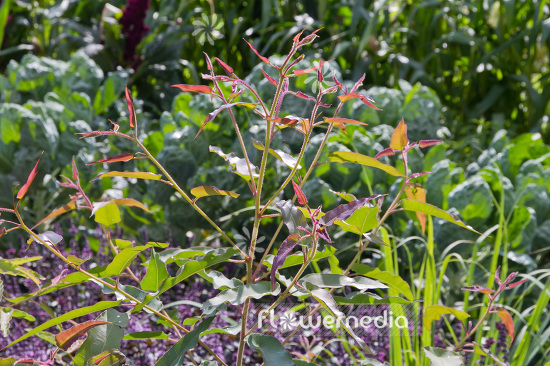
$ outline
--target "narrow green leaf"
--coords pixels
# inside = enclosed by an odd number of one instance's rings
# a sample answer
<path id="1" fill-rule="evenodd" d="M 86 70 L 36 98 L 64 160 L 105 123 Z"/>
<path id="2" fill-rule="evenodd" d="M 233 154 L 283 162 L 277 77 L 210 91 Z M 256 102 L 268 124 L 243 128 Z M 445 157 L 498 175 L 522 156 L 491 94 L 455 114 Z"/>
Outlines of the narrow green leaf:
<path id="1" fill-rule="evenodd" d="M 135 332 L 125 335 L 123 339 L 126 340 L 135 340 L 154 339 L 169 339 L 169 335 L 161 331 L 143 331 L 141 332 Z"/>
<path id="2" fill-rule="evenodd" d="M 341 288 L 345 286 L 350 286 L 358 288 L 360 290 L 384 289 L 389 287 L 376 280 L 372 280 L 368 278 L 360 277 L 355 277 L 353 278 L 342 275 L 334 274 L 323 274 L 313 273 L 305 276 L 298 281 L 303 283 L 307 282 L 322 288 Z"/>
<path id="3" fill-rule="evenodd" d="M 481 234 L 470 226 L 466 225 L 455 215 L 449 213 L 435 206 L 415 200 L 403 199 L 401 202 L 401 206 L 404 210 L 416 212 L 420 212 L 424 213 L 440 218 L 467 229 L 480 235 Z"/>
<path id="4" fill-rule="evenodd" d="M 278 149 L 274 149 L 270 148 L 269 153 L 277 159 L 282 162 L 287 166 L 292 169 L 295 167 L 298 162 L 296 158 L 295 158 L 291 155 L 283 151 Z M 257 140 L 253 139 L 252 140 L 253 144 L 258 150 L 263 151 L 265 149 L 263 144 Z M 298 165 L 298 169 L 302 169 L 300 165 Z"/>
<path id="5" fill-rule="evenodd" d="M 398 293 L 405 295 L 408 300 L 413 301 L 414 297 L 410 288 L 409 284 L 400 277 L 401 276 L 391 274 L 390 272 L 382 271 L 378 268 L 372 268 L 366 265 L 358 263 L 352 265 L 351 269 L 355 272 L 364 276 L 376 279 L 383 283 L 387 285 Z"/>
<path id="6" fill-rule="evenodd" d="M 60 316 L 50 320 L 35 328 L 25 334 L 12 342 L 8 346 L 4 347 L 7 348 L 28 338 L 38 333 L 39 332 L 66 321 L 90 314 L 96 312 L 115 307 L 121 304 L 122 301 L 103 301 L 97 303 L 92 306 L 77 309 L 66 313 Z"/>
<path id="7" fill-rule="evenodd" d="M 154 174 L 149 172 L 126 172 L 113 171 L 106 173 L 102 174 L 95 179 L 99 179 L 109 177 L 119 177 L 134 178 L 148 180 L 160 180 L 162 176 L 162 175 L 158 174 Z"/>
<path id="8" fill-rule="evenodd" d="M 247 338 L 248 345 L 253 349 L 260 351 L 262 355 L 265 366 L 293 366 L 295 365 L 290 354 L 282 345 L 276 337 L 254 333 L 253 333 Z"/>
<path id="9" fill-rule="evenodd" d="M 386 164 L 384 164 L 373 158 L 358 153 L 352 152 L 338 151 L 340 152 L 334 152 L 329 154 L 329 159 L 331 162 L 348 163 L 357 163 L 363 165 L 369 166 L 375 168 L 380 169 L 393 176 L 402 177 L 406 176 L 394 167 Z"/>
<path id="10" fill-rule="evenodd" d="M 122 271 L 127 268 L 138 254 L 143 251 L 151 247 L 156 247 L 161 246 L 165 247 L 168 244 L 150 242 L 145 245 L 133 247 L 128 247 L 124 249 L 117 254 L 113 260 L 106 268 L 102 276 L 109 277 L 114 275 L 119 276 Z"/>
<path id="11" fill-rule="evenodd" d="M 151 253 L 151 257 L 146 274 L 143 278 L 141 282 L 141 289 L 148 291 L 157 291 L 164 280 L 169 277 L 169 274 L 166 267 L 166 263 L 162 262 L 159 257 L 159 254 L 153 250 Z"/>
<path id="12" fill-rule="evenodd" d="M 307 228 L 307 222 L 305 217 L 303 213 L 293 204 L 291 200 L 284 200 L 276 203 L 276 206 L 281 210 L 283 221 L 287 227 L 290 235 L 299 234 L 298 227 L 302 226 Z"/>
<path id="13" fill-rule="evenodd" d="M 205 319 L 190 332 L 183 337 L 156 362 L 155 366 L 179 366 L 183 365 L 185 354 L 187 351 L 195 347 L 198 343 L 200 334 L 208 329 L 214 318 L 213 316 Z"/>
<path id="14" fill-rule="evenodd" d="M 11 310 L 11 316 L 17 318 L 21 318 L 27 320 L 27 321 L 32 322 L 36 321 L 36 318 L 30 314 L 21 310 L 5 307 L 1 309 L 6 312 Z"/>
<path id="15" fill-rule="evenodd" d="M 191 189 L 190 193 L 196 197 L 199 198 L 209 196 L 221 195 L 224 196 L 229 196 L 233 198 L 238 198 L 240 195 L 237 193 L 230 191 L 225 190 L 221 190 L 216 187 L 212 186 L 201 186 Z"/>

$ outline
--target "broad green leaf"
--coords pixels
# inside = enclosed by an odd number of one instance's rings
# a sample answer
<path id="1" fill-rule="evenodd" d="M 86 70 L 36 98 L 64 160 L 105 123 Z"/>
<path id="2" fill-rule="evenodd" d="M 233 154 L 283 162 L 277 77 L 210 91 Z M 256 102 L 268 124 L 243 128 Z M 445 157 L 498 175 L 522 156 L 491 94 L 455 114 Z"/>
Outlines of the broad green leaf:
<path id="1" fill-rule="evenodd" d="M 87 259 L 82 259 L 77 257 L 73 255 L 68 255 L 67 258 L 68 261 L 78 266 L 82 265 L 84 263 L 91 258 L 91 257 Z"/>
<path id="2" fill-rule="evenodd" d="M 150 242 L 145 245 L 133 247 L 128 247 L 124 249 L 117 254 L 113 260 L 106 268 L 102 276 L 109 277 L 114 275 L 119 276 L 122 271 L 127 268 L 139 253 L 151 247 L 166 247 L 168 244 Z"/>
<path id="3" fill-rule="evenodd" d="M 235 288 L 239 286 L 243 285 L 243 282 L 235 278 L 229 279 L 222 273 L 214 270 L 212 270 L 205 274 L 205 275 L 210 282 L 212 282 L 214 289 L 224 290 L 228 288 Z"/>
<path id="4" fill-rule="evenodd" d="M 284 263 L 279 268 L 285 268 L 289 267 L 303 264 L 303 256 L 302 252 L 297 254 L 289 255 L 286 259 Z M 324 259 L 334 255 L 337 249 L 329 245 L 325 245 L 325 249 L 322 251 L 317 251 L 312 261 L 316 262 L 322 259 Z M 270 268 L 272 267 L 273 260 L 275 256 L 273 255 L 268 255 L 263 263 L 263 264 Z"/>
<path id="5" fill-rule="evenodd" d="M 465 224 L 455 215 L 449 213 L 435 206 L 425 203 L 413 200 L 404 199 L 399 202 L 401 202 L 401 206 L 404 210 L 416 212 L 420 212 L 443 219 L 457 225 L 467 229 L 471 231 L 481 235 L 481 234 L 470 226 Z"/>
<path id="6" fill-rule="evenodd" d="M 423 348 L 424 352 L 431 362 L 431 366 L 460 366 L 464 365 L 463 362 L 462 357 L 457 353 L 444 349 L 427 346 Z"/>
<path id="7" fill-rule="evenodd" d="M 287 227 L 290 235 L 299 234 L 298 227 L 302 226 L 307 228 L 307 222 L 305 217 L 303 213 L 293 204 L 291 200 L 285 200 L 277 202 L 276 206 L 281 210 L 283 221 Z"/>
<path id="8" fill-rule="evenodd" d="M 96 178 L 99 179 L 109 177 L 119 177 L 134 178 L 148 180 L 160 180 L 162 176 L 162 175 L 158 174 L 154 174 L 149 172 L 126 172 L 113 171 L 106 173 L 102 174 Z"/>
<path id="9" fill-rule="evenodd" d="M 431 331 L 431 323 L 440 319 L 442 315 L 447 314 L 451 314 L 455 316 L 459 320 L 465 320 L 470 316 L 466 312 L 452 308 L 447 307 L 440 305 L 430 305 L 424 309 L 423 326 L 423 330 L 427 331 Z"/>
<path id="10" fill-rule="evenodd" d="M 274 149 L 270 148 L 269 153 L 277 159 L 282 162 L 287 166 L 292 169 L 295 167 L 298 162 L 296 158 L 295 158 L 291 155 L 283 151 L 278 149 Z M 258 150 L 263 151 L 265 149 L 263 144 L 257 140 L 253 139 L 252 140 L 253 144 Z M 298 163 L 298 169 L 301 169 L 301 167 Z"/>
<path id="11" fill-rule="evenodd" d="M 156 362 L 155 366 L 181 366 L 184 362 L 185 353 L 196 346 L 199 340 L 199 337 L 202 332 L 207 330 L 215 317 L 211 317 L 204 320 L 191 331 L 183 337 L 175 344 Z"/>
<path id="12" fill-rule="evenodd" d="M 400 277 L 401 276 L 391 274 L 390 272 L 382 271 L 378 268 L 372 268 L 366 265 L 358 263 L 354 263 L 351 268 L 355 272 L 364 276 L 376 279 L 385 284 L 390 288 L 401 294 L 405 295 L 408 300 L 413 301 L 414 297 L 410 288 L 409 284 Z"/>
<path id="13" fill-rule="evenodd" d="M 240 305 L 244 303 L 246 299 L 250 298 L 259 299 L 265 296 L 271 295 L 275 296 L 280 293 L 280 287 L 277 283 L 274 289 L 272 291 L 271 283 L 266 281 L 262 281 L 256 283 L 243 285 L 233 289 L 226 289 L 216 296 L 206 301 L 202 306 L 203 314 L 208 316 L 214 314 L 217 308 L 224 303 L 227 302 L 233 305 Z"/>
<path id="14" fill-rule="evenodd" d="M 130 319 L 128 313 L 121 313 L 113 309 L 108 309 L 99 316 L 96 320 L 108 322 L 111 324 L 99 325 L 90 331 L 86 340 L 81 346 L 74 359 L 74 365 L 79 366 L 85 366 L 88 361 L 93 357 L 98 355 L 106 351 L 114 349 L 119 349 L 124 335 L 124 328 L 126 328 Z"/>
<path id="15" fill-rule="evenodd" d="M 151 258 L 149 262 L 147 271 L 141 282 L 141 289 L 148 291 L 157 291 L 164 280 L 169 277 L 169 274 L 166 267 L 166 263 L 162 262 L 159 257 L 159 254 L 152 250 L 151 254 Z"/>
<path id="16" fill-rule="evenodd" d="M 307 282 L 322 288 L 341 288 L 345 286 L 349 286 L 357 288 L 360 290 L 384 289 L 389 287 L 378 281 L 362 277 L 355 277 L 353 278 L 342 275 L 334 274 L 323 274 L 313 273 L 303 277 L 298 281 L 303 283 Z"/>
<path id="17" fill-rule="evenodd" d="M 96 320 L 92 320 L 79 324 L 78 324 L 60 333 L 55 336 L 55 340 L 58 347 L 66 351 L 71 347 L 71 345 L 81 337 L 86 334 L 92 329 L 100 325 L 110 324 L 109 322 Z"/>
<path id="18" fill-rule="evenodd" d="M 250 347 L 261 352 L 265 366 L 293 366 L 295 365 L 290 354 L 282 345 L 278 339 L 272 336 L 254 333 L 253 333 L 247 338 L 247 342 Z"/>
<path id="19" fill-rule="evenodd" d="M 169 335 L 161 331 L 144 331 L 140 332 L 135 332 L 125 335 L 123 339 L 126 340 L 134 340 L 155 339 L 169 339 Z"/>
<path id="20" fill-rule="evenodd" d="M 347 219 L 358 209 L 367 205 L 368 201 L 382 197 L 382 195 L 372 195 L 372 196 L 353 201 L 348 203 L 339 205 L 338 207 L 325 213 L 325 215 L 319 219 L 320 223 L 327 226 L 331 226 L 336 220 L 342 221 Z"/>
<path id="21" fill-rule="evenodd" d="M 336 220 L 338 221 L 333 222 L 342 229 L 346 231 L 352 232 L 359 235 L 366 233 L 378 226 L 378 220 L 377 216 L 380 211 L 380 207 L 376 206 L 374 207 L 362 207 L 356 210 L 349 218 L 344 221 Z"/>
<path id="22" fill-rule="evenodd" d="M 247 161 L 238 157 L 234 153 L 224 154 L 220 147 L 214 146 L 210 146 L 209 151 L 215 153 L 224 159 L 232 168 L 232 172 L 240 176 L 247 181 L 251 179 L 248 167 Z M 259 169 L 255 166 L 251 164 L 251 168 L 252 174 L 254 178 L 259 177 Z"/>
<path id="23" fill-rule="evenodd" d="M 119 223 L 121 221 L 120 212 L 118 206 L 114 203 L 108 203 L 97 209 L 94 220 L 99 223 L 103 225 L 108 227 L 115 224 Z M 96 204 L 94 202 L 94 209 Z"/>
<path id="24" fill-rule="evenodd" d="M 149 294 L 149 293 L 138 288 L 130 285 L 123 285 L 119 283 L 117 288 L 132 296 L 130 297 L 125 295 L 120 292 L 113 289 L 102 284 L 100 284 L 100 288 L 104 294 L 115 294 L 118 299 L 129 301 L 137 305 L 142 303 Z M 153 295 L 152 299 L 148 300 L 148 306 L 153 309 L 157 311 L 162 311 L 163 305 L 159 297 L 154 297 Z M 103 280 L 111 285 L 115 287 L 116 282 L 109 278 Z M 140 312 L 142 308 L 139 309 L 139 311 L 136 310 L 137 306 L 135 306 L 131 311 L 131 313 L 135 313 Z M 143 310 L 148 313 L 153 313 L 148 309 Z"/>
<path id="25" fill-rule="evenodd" d="M 133 246 L 133 244 L 131 241 L 120 239 L 114 239 L 114 242 L 117 247 L 122 250 L 129 247 Z"/>
<path id="26" fill-rule="evenodd" d="M 120 366 L 127 365 L 127 359 L 125 355 L 118 350 L 112 349 L 107 351 L 103 352 L 98 355 L 93 357 L 88 361 L 86 366 Z"/>
<path id="27" fill-rule="evenodd" d="M 140 311 L 143 307 L 146 304 L 171 288 L 193 275 L 209 267 L 219 263 L 224 262 L 238 253 L 237 248 L 222 248 L 224 251 L 212 251 L 199 260 L 190 260 L 183 265 L 178 271 L 175 277 L 170 277 L 164 281 L 156 296 L 147 295 L 144 301 L 133 310 Z"/>
<path id="28" fill-rule="evenodd" d="M 86 307 L 77 309 L 66 313 L 60 316 L 50 320 L 33 329 L 29 331 L 19 338 L 10 343 L 10 344 L 4 348 L 7 348 L 28 338 L 38 333 L 39 332 L 66 321 L 90 314 L 96 312 L 115 307 L 121 304 L 122 301 L 102 301 L 90 306 Z"/>
<path id="29" fill-rule="evenodd" d="M 407 126 L 402 118 L 400 122 L 394 131 L 392 135 L 390 144 L 390 148 L 394 150 L 403 150 L 407 145 L 409 141 L 407 137 Z"/>
<path id="30" fill-rule="evenodd" d="M 329 154 L 329 159 L 331 162 L 348 163 L 356 163 L 368 166 L 382 170 L 389 174 L 393 176 L 402 177 L 406 176 L 394 167 L 383 163 L 382 163 L 375 159 L 358 153 L 352 152 L 338 151 L 340 152 L 334 152 Z"/>
<path id="31" fill-rule="evenodd" d="M 212 186 L 200 186 L 192 189 L 190 191 L 191 194 L 198 198 L 209 196 L 217 196 L 215 195 L 229 196 L 234 198 L 238 198 L 240 195 L 237 193 L 230 191 L 225 190 L 221 190 L 216 187 Z"/>

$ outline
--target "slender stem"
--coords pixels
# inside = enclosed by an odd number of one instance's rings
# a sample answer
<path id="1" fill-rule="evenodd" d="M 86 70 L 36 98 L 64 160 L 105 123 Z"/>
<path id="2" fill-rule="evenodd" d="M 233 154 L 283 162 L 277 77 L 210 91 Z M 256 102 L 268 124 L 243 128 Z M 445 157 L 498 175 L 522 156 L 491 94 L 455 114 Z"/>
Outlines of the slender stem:
<path id="1" fill-rule="evenodd" d="M 148 157 L 170 182 L 173 186 L 197 212 L 211 224 L 222 236 L 225 239 L 234 247 L 239 251 L 244 258 L 247 258 L 247 256 L 227 235 L 213 220 L 209 218 L 207 214 L 203 212 L 197 204 L 184 192 L 170 175 L 158 161 L 154 157 L 140 141 L 136 137 L 135 141 L 137 145 L 141 148 Z"/>
<path id="2" fill-rule="evenodd" d="M 67 264 L 76 270 L 98 283 L 100 283 L 104 286 L 122 295 L 127 299 L 137 304 L 141 304 L 140 300 L 134 297 L 125 291 L 90 273 L 66 259 L 56 248 L 51 245 L 49 245 L 45 242 L 29 228 L 24 223 L 20 215 L 17 211 L 14 211 L 21 225 L 21 228 L 34 238 L 35 241 L 39 242 L 47 248 Z M 185 327 L 174 321 L 171 317 L 167 316 L 153 308 L 144 304 L 144 308 L 162 318 L 173 326 L 189 334 L 189 331 Z M 201 341 L 198 342 L 221 363 L 226 366 L 227 365 L 217 354 Z"/>

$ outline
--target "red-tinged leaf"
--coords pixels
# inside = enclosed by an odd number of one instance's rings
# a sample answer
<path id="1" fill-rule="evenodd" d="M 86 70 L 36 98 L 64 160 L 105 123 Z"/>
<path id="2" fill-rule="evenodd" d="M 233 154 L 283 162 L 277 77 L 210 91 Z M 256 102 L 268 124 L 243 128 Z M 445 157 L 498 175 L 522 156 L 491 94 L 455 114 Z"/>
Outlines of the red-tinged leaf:
<path id="1" fill-rule="evenodd" d="M 6 230 L 3 226 L 2 229 L 0 231 L 0 238 L 5 235 L 6 231 Z"/>
<path id="2" fill-rule="evenodd" d="M 266 118 L 270 121 L 280 124 L 288 126 L 295 126 L 296 124 L 302 120 L 302 119 L 298 117 L 288 116 L 287 117 L 277 118 Z"/>
<path id="3" fill-rule="evenodd" d="M 307 28 L 304 28 L 301 32 L 295 35 L 295 37 L 293 37 L 293 41 L 294 43 L 298 43 L 300 41 L 300 37 Z"/>
<path id="4" fill-rule="evenodd" d="M 317 232 L 320 238 L 321 238 L 329 243 L 333 243 L 333 242 L 330 237 L 329 238 L 328 231 L 324 228 L 326 227 L 321 227 L 317 229 Z"/>
<path id="5" fill-rule="evenodd" d="M 262 72 L 265 77 L 269 82 L 275 86 L 277 86 L 277 84 L 278 84 L 276 80 L 270 76 L 262 69 L 261 70 Z"/>
<path id="6" fill-rule="evenodd" d="M 442 140 L 420 140 L 419 143 L 420 148 L 423 148 L 436 145 L 443 142 Z"/>
<path id="7" fill-rule="evenodd" d="M 495 272 L 495 279 L 497 283 L 500 287 L 501 284 L 501 281 L 499 276 L 500 266 L 498 266 Z"/>
<path id="8" fill-rule="evenodd" d="M 29 175 L 27 179 L 27 181 L 20 189 L 17 194 L 16 198 L 21 200 L 25 195 L 33 181 L 37 174 L 37 169 L 38 165 L 43 153 L 42 153 L 30 174 Z"/>
<path id="9" fill-rule="evenodd" d="M 296 59 L 286 68 L 285 73 L 289 70 L 294 66 L 300 62 L 305 58 L 305 55 L 303 54 Z"/>
<path id="10" fill-rule="evenodd" d="M 293 181 L 295 180 L 292 180 L 292 182 L 293 188 L 297 197 L 299 204 L 303 206 L 307 205 L 308 201 L 305 195 L 298 184 Z"/>
<path id="11" fill-rule="evenodd" d="M 95 131 L 82 133 L 76 133 L 76 135 L 82 135 L 81 139 L 86 138 L 102 136 L 117 136 L 126 138 L 130 140 L 133 140 L 133 138 L 125 134 L 116 132 L 114 131 L 100 131 L 99 130 Z"/>
<path id="12" fill-rule="evenodd" d="M 364 206 L 371 200 L 384 196 L 376 194 L 369 197 L 349 202 L 349 203 L 339 205 L 338 207 L 334 209 L 327 212 L 324 216 L 319 219 L 319 223 L 326 226 L 330 226 L 337 220 L 341 221 L 345 220 L 351 216 L 356 210 Z"/>
<path id="13" fill-rule="evenodd" d="M 494 290 L 490 289 L 477 285 L 473 286 L 463 287 L 462 290 L 473 292 L 478 292 L 490 295 L 490 294 L 494 293 Z"/>
<path id="14" fill-rule="evenodd" d="M 269 65 L 274 67 L 276 66 L 272 65 L 270 61 L 265 57 L 259 54 L 257 50 L 247 41 L 245 39 L 245 41 L 256 55 L 264 62 Z"/>
<path id="15" fill-rule="evenodd" d="M 243 90 L 239 90 L 241 91 L 234 92 L 229 95 L 228 98 L 229 99 L 231 100 L 240 95 L 245 91 Z"/>
<path id="16" fill-rule="evenodd" d="M 102 174 L 96 178 L 92 179 L 95 180 L 108 177 L 120 177 L 133 178 L 149 180 L 160 180 L 162 176 L 162 175 L 158 174 L 154 174 L 149 172 L 125 172 L 113 171 L 106 173 Z"/>
<path id="17" fill-rule="evenodd" d="M 323 94 L 329 94 L 337 92 L 339 89 L 339 87 L 338 86 L 335 86 L 328 88 L 324 90 L 323 89 Z"/>
<path id="18" fill-rule="evenodd" d="M 381 109 L 375 106 L 367 96 L 357 93 L 349 93 L 343 96 L 339 96 L 337 97 L 341 100 L 339 101 L 345 102 L 349 100 L 359 98 L 362 102 L 366 104 L 370 107 L 377 110 L 381 110 Z"/>
<path id="19" fill-rule="evenodd" d="M 329 60 L 327 61 L 321 62 L 319 65 L 315 66 L 312 67 L 308 69 L 298 70 L 293 70 L 294 75 L 299 76 L 299 75 L 303 75 L 317 70 L 318 69 L 322 68 L 322 66 L 328 62 L 332 61 L 333 60 Z"/>
<path id="20" fill-rule="evenodd" d="M 495 307 L 501 320 L 505 325 L 509 335 L 511 339 L 509 345 L 513 344 L 515 329 L 513 320 L 510 314 L 506 309 L 499 307 Z"/>
<path id="21" fill-rule="evenodd" d="M 89 163 L 86 165 L 88 166 L 99 163 L 107 163 L 122 162 L 126 162 L 131 160 L 134 159 L 134 153 L 124 153 L 126 154 L 122 154 L 102 159 Z"/>
<path id="22" fill-rule="evenodd" d="M 366 74 L 364 73 L 361 78 L 359 78 L 357 82 L 356 82 L 351 90 L 351 93 L 355 93 L 356 90 L 360 87 L 361 87 L 365 78 Z"/>
<path id="23" fill-rule="evenodd" d="M 374 158 L 377 159 L 384 156 L 391 156 L 395 155 L 393 149 L 389 148 L 388 148 L 379 152 Z"/>
<path id="24" fill-rule="evenodd" d="M 229 76 L 233 74 L 233 69 L 228 65 L 217 57 L 213 58 L 215 59 Z"/>
<path id="25" fill-rule="evenodd" d="M 316 34 L 319 31 L 324 28 L 319 28 L 310 34 L 300 41 L 298 42 L 297 46 L 301 46 L 306 45 L 312 42 L 318 37 Z"/>
<path id="26" fill-rule="evenodd" d="M 253 103 L 238 102 L 234 103 L 228 103 L 221 106 L 212 112 L 208 114 L 204 122 L 199 129 L 195 137 L 196 138 L 202 131 L 206 124 L 214 120 L 215 118 L 222 110 L 230 108 L 237 105 L 241 105 L 245 106 L 249 108 L 253 108 L 259 103 Z"/>
<path id="27" fill-rule="evenodd" d="M 404 121 L 404 119 L 403 118 L 393 132 L 390 144 L 390 148 L 401 151 L 402 150 L 406 147 L 409 141 L 407 137 L 407 126 Z"/>
<path id="28" fill-rule="evenodd" d="M 301 121 L 302 127 L 302 131 L 304 135 L 306 135 L 308 134 L 310 130 L 310 126 L 309 119 L 302 119 Z"/>
<path id="29" fill-rule="evenodd" d="M 212 88 L 208 86 L 204 85 L 193 85 L 179 84 L 175 84 L 177 85 L 172 85 L 172 87 L 176 87 L 181 89 L 184 92 L 197 92 L 207 94 L 211 94 L 212 92 Z"/>
<path id="30" fill-rule="evenodd" d="M 134 128 L 137 124 L 135 112 L 135 109 L 132 97 L 127 87 L 125 87 L 125 93 L 128 106 L 129 114 L 129 119 L 130 127 Z"/>
<path id="31" fill-rule="evenodd" d="M 342 89 L 343 87 L 342 83 L 337 79 L 335 74 L 333 74 L 333 79 L 335 83 L 338 88 Z"/>
<path id="32" fill-rule="evenodd" d="M 212 71 L 213 70 L 212 63 L 210 58 L 206 52 L 203 52 L 203 53 L 205 56 L 207 65 L 207 69 L 210 71 Z"/>
<path id="33" fill-rule="evenodd" d="M 528 278 L 521 280 L 516 282 L 512 284 L 507 285 L 506 288 L 511 289 L 520 285 L 529 280 Z"/>
<path id="34" fill-rule="evenodd" d="M 75 157 L 73 155 L 72 160 L 72 176 L 74 181 L 78 180 L 79 174 L 75 161 Z"/>
<path id="35" fill-rule="evenodd" d="M 112 202 L 116 204 L 117 206 L 122 205 L 128 206 L 131 207 L 136 207 L 141 209 L 147 212 L 151 211 L 142 203 L 132 198 L 123 198 L 121 199 L 116 199 L 108 201 L 108 202 Z"/>
<path id="36" fill-rule="evenodd" d="M 316 98 L 312 96 L 310 96 L 300 91 L 296 92 L 297 93 L 291 92 L 291 93 L 298 97 L 303 99 L 316 101 Z"/>
<path id="37" fill-rule="evenodd" d="M 413 187 L 407 186 L 405 188 L 405 192 L 408 199 L 426 203 L 426 191 L 418 184 L 414 184 Z M 426 214 L 422 212 L 415 212 L 416 215 L 421 225 L 421 229 L 424 234 L 426 225 Z"/>
<path id="38" fill-rule="evenodd" d="M 300 240 L 300 235 L 296 233 L 289 236 L 284 240 L 279 249 L 273 260 L 270 276 L 272 287 L 272 289 L 275 288 L 276 280 L 276 273 L 277 269 L 281 267 L 287 257 Z"/>
<path id="39" fill-rule="evenodd" d="M 67 204 L 61 207 L 56 209 L 43 219 L 35 225 L 34 225 L 32 229 L 36 228 L 37 227 L 43 223 L 63 214 L 77 208 L 77 204 L 76 201 L 72 201 Z"/>
<path id="40" fill-rule="evenodd" d="M 331 123 L 343 123 L 363 125 L 369 125 L 367 124 L 356 120 L 345 118 L 332 118 L 322 117 L 324 118 L 324 122 Z"/>
<path id="41" fill-rule="evenodd" d="M 201 76 L 203 79 L 216 81 L 223 82 L 233 82 L 233 83 L 237 81 L 236 79 L 226 76 L 222 75 L 215 75 L 201 74 Z"/>
<path id="42" fill-rule="evenodd" d="M 503 283 L 506 284 L 507 284 L 514 280 L 515 278 L 519 273 L 520 272 L 513 272 L 511 273 L 510 273 Z"/>
<path id="43" fill-rule="evenodd" d="M 94 320 L 90 320 L 72 327 L 60 333 L 55 336 L 55 340 L 58 347 L 66 351 L 72 344 L 89 331 L 95 327 L 101 325 L 111 324 L 111 322 L 102 321 Z"/>

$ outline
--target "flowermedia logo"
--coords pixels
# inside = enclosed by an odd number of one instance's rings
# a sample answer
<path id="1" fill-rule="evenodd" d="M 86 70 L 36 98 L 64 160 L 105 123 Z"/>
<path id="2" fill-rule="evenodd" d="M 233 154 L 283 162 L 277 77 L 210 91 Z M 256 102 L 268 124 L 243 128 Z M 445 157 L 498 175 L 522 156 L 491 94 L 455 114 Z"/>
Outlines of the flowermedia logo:
<path id="1" fill-rule="evenodd" d="M 203 45 L 207 42 L 213 46 L 215 40 L 223 38 L 223 34 L 222 32 L 224 24 L 223 20 L 218 17 L 215 13 L 211 16 L 207 16 L 204 12 L 199 19 L 196 19 L 192 22 L 195 29 L 191 35 L 195 36 L 200 44 Z"/>

